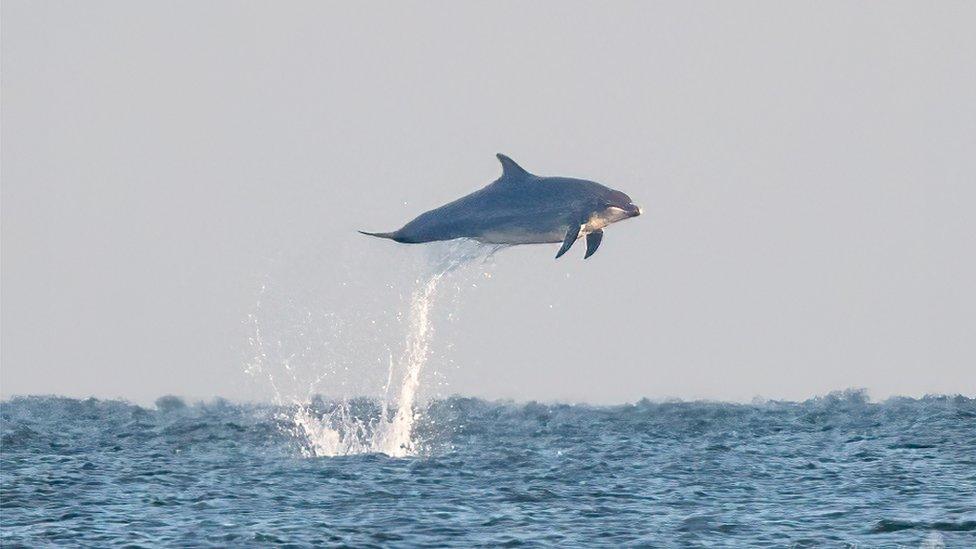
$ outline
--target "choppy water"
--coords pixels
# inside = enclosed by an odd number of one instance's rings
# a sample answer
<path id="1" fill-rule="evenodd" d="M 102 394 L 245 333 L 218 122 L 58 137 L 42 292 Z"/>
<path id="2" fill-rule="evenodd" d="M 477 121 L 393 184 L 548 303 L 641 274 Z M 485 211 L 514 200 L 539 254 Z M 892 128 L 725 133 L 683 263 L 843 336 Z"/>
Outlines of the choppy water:
<path id="1" fill-rule="evenodd" d="M 376 454 L 308 458 L 310 441 L 294 423 L 294 408 L 216 403 L 189 405 L 169 396 L 148 409 L 123 402 L 44 397 L 17 398 L 1 403 L 0 526 L 3 546 L 161 544 L 185 546 L 295 545 L 404 546 L 411 545 L 716 546 L 976 546 L 976 399 L 937 397 L 869 403 L 862 393 L 850 392 L 799 403 L 768 402 L 749 405 L 696 402 L 646 402 L 614 407 L 497 403 L 461 398 L 432 401 L 417 417 L 414 431 L 415 457 L 397 458 Z M 306 408 L 313 417 L 326 418 L 340 408 L 365 425 L 383 413 L 376 401 L 360 400 L 343 407 L 318 400 Z"/>

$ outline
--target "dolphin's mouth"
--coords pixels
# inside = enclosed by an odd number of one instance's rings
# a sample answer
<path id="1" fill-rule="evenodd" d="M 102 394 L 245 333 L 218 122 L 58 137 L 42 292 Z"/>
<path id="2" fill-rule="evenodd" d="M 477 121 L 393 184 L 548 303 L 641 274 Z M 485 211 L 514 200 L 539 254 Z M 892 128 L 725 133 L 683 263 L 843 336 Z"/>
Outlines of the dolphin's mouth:
<path id="1" fill-rule="evenodd" d="M 644 212 L 641 207 L 635 204 L 629 204 L 626 210 L 630 217 L 635 217 L 640 215 Z"/>

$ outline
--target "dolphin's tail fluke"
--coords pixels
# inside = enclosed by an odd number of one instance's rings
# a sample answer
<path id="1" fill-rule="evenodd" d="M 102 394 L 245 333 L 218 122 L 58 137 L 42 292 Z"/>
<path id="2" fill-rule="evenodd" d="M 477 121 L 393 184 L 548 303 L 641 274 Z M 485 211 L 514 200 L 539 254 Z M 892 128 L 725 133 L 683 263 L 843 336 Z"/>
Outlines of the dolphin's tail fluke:
<path id="1" fill-rule="evenodd" d="M 366 235 L 380 238 L 384 238 L 394 240 L 396 241 L 395 232 L 375 232 L 357 231 L 360 233 Z"/>

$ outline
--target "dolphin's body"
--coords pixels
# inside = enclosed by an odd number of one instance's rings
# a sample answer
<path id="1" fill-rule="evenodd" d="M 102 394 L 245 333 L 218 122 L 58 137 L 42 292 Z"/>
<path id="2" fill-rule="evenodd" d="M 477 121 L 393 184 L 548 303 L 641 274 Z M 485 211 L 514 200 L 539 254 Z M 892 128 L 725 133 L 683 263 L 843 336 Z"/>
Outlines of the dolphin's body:
<path id="1" fill-rule="evenodd" d="M 640 215 L 641 209 L 625 194 L 591 181 L 559 177 L 541 177 L 529 173 L 505 155 L 497 154 L 504 170 L 502 176 L 488 186 L 438 208 L 425 212 L 396 231 L 385 233 L 359 232 L 404 243 L 420 243 L 461 238 L 470 238 L 484 243 L 506 245 L 541 243 L 563 243 L 555 258 L 562 256 L 580 236 L 585 236 L 587 244 L 585 258 L 590 257 L 600 245 L 604 227 L 615 222 Z"/>

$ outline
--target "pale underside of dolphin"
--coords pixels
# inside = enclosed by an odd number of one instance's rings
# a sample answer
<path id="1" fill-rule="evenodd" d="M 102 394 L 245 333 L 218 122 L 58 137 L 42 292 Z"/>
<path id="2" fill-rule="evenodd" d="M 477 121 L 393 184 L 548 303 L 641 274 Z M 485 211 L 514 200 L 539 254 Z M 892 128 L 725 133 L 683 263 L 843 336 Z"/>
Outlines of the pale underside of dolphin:
<path id="1" fill-rule="evenodd" d="M 593 255 L 602 241 L 603 229 L 612 223 L 640 215 L 641 209 L 624 193 L 587 180 L 559 177 L 544 177 L 531 174 L 505 155 L 497 154 L 503 169 L 503 175 L 488 186 L 435 209 L 425 212 L 396 231 L 384 233 L 359 231 L 367 235 L 390 239 L 402 243 L 421 243 L 466 238 L 489 244 L 510 245 L 545 243 L 563 243 L 555 257 L 560 258 L 578 238 L 586 237 L 585 259 Z"/>

